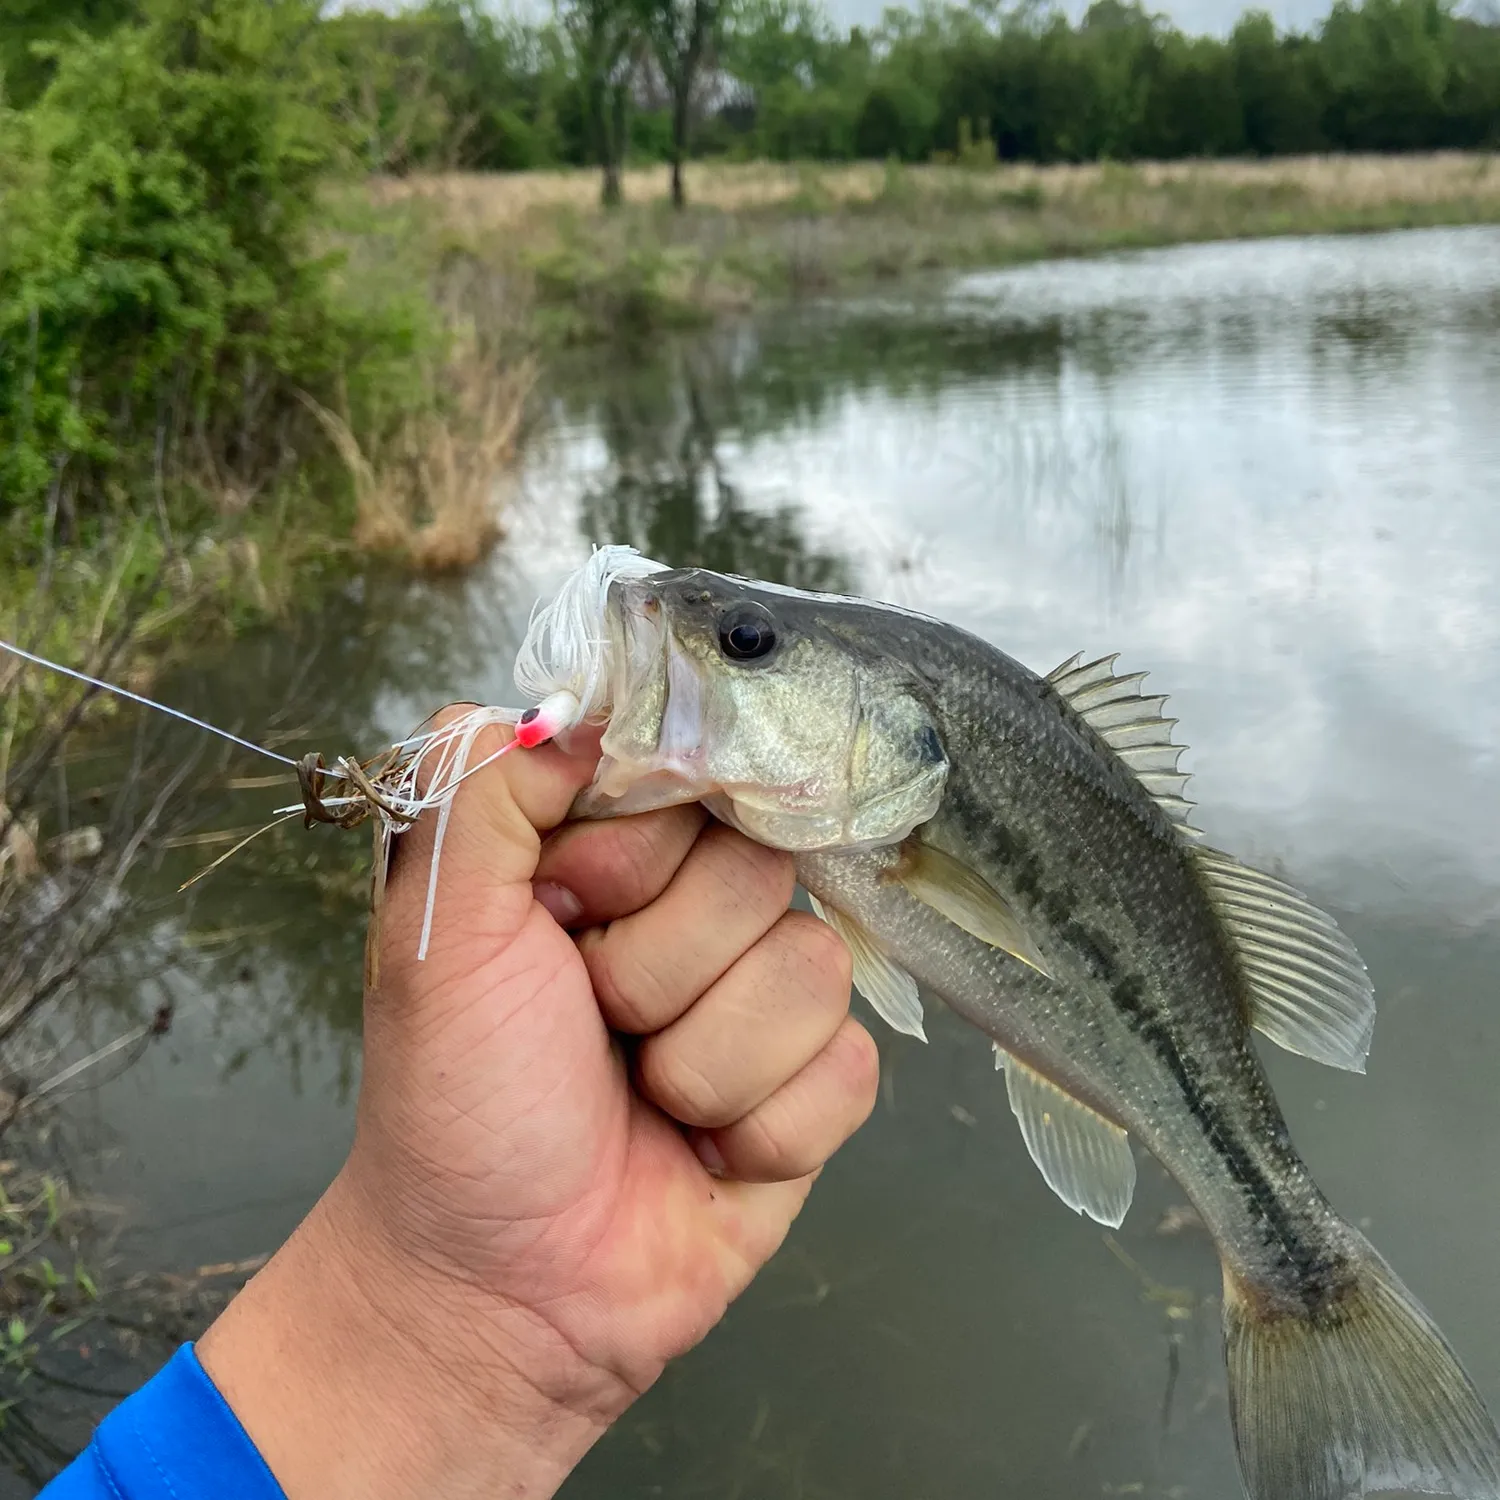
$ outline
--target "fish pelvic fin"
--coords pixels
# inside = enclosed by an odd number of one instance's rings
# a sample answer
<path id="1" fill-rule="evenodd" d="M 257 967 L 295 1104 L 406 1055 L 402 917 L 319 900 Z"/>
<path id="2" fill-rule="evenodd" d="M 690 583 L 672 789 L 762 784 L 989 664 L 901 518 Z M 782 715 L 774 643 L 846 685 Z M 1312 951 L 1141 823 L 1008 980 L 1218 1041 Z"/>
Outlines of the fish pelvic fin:
<path id="1" fill-rule="evenodd" d="M 885 953 L 878 940 L 855 919 L 808 894 L 815 914 L 831 926 L 844 940 L 851 953 L 853 985 L 885 1022 L 897 1031 L 927 1042 L 917 981 Z"/>
<path id="2" fill-rule="evenodd" d="M 1028 1152 L 1051 1188 L 1069 1207 L 1108 1227 L 1120 1227 L 1127 1213 L 1136 1183 L 1136 1166 L 1127 1133 L 1011 1055 L 1003 1054 L 996 1046 L 997 1067 L 1003 1059 L 1010 1105 L 1019 1123 Z"/>
<path id="3" fill-rule="evenodd" d="M 1465 1500 L 1500 1500 L 1500 1434 L 1474 1386 L 1436 1325 L 1367 1242 L 1346 1228 L 1356 1250 L 1356 1275 L 1335 1303 L 1313 1314 L 1272 1310 L 1225 1267 L 1224 1328 L 1230 1409 L 1243 1479 L 1250 1500 L 1344 1500 L 1394 1490 L 1461 1497 Z"/>

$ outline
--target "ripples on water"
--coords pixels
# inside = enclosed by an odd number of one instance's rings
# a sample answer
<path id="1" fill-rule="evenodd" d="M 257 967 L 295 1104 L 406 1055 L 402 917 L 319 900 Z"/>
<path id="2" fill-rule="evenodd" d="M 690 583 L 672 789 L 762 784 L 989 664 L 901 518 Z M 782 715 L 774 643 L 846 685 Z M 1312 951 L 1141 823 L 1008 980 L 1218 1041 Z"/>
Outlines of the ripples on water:
<path id="1" fill-rule="evenodd" d="M 1284 1057 L 1271 1060 L 1297 1136 L 1329 1194 L 1371 1233 L 1452 1334 L 1490 1398 L 1500 1406 L 1500 1205 L 1494 1191 L 1500 886 L 1500 610 L 1500 233 L 1477 229 L 1356 239 L 1236 244 L 1033 267 L 785 315 L 611 364 L 592 357 L 554 382 L 552 433 L 535 448 L 515 501 L 512 541 L 480 575 L 445 589 L 370 578 L 327 618 L 239 647 L 195 675 L 200 704 L 253 730 L 274 714 L 332 752 L 404 727 L 443 696 L 510 698 L 508 664 L 530 603 L 597 540 L 630 540 L 655 556 L 879 596 L 955 619 L 1042 671 L 1076 650 L 1117 651 L 1174 699 L 1204 826 L 1219 843 L 1285 867 L 1339 914 L 1369 960 L 1383 1004 L 1369 1078 L 1351 1080 Z M 1236 1495 L 1220 1371 L 1214 1257 L 1197 1234 L 1155 1232 L 1179 1193 L 1149 1165 L 1116 1253 L 1049 1194 L 1026 1158 L 983 1039 L 939 1017 L 930 1047 L 882 1036 L 886 1078 L 878 1116 L 826 1176 L 786 1250 L 706 1345 L 670 1373 L 569 1483 L 570 1500 L 635 1496 L 889 1500 Z M 357 909 L 291 845 L 277 879 L 223 879 L 181 925 L 245 929 L 196 985 L 183 979 L 174 1041 L 95 1101 L 122 1150 L 108 1186 L 133 1204 L 132 1254 L 157 1265 L 237 1258 L 277 1243 L 336 1167 L 348 1134 L 357 1011 Z M 309 661 L 288 702 L 286 662 Z"/>

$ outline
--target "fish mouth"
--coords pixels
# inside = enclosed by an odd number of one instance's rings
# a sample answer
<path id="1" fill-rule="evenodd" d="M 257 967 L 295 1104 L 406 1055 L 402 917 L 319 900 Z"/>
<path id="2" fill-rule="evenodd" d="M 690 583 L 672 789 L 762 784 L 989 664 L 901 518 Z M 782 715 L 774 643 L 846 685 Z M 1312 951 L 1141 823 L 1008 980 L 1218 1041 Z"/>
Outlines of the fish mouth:
<path id="1" fill-rule="evenodd" d="M 637 695 L 649 690 L 657 674 L 665 673 L 664 692 L 652 770 L 694 778 L 703 757 L 704 720 L 703 715 L 704 685 L 696 663 L 675 638 L 659 593 L 648 579 L 626 579 L 613 584 L 611 593 L 620 625 L 621 640 L 615 654 L 618 694 L 614 701 L 617 710 L 636 701 Z"/>
<path id="2" fill-rule="evenodd" d="M 648 579 L 617 579 L 609 588 L 608 605 L 610 707 L 612 714 L 631 704 L 646 690 L 670 648 L 670 632 L 659 593 L 651 587 Z"/>
<path id="3" fill-rule="evenodd" d="M 573 816 L 618 816 L 697 799 L 713 789 L 704 778 L 704 685 L 695 662 L 674 637 L 662 599 L 649 578 L 617 579 L 609 589 L 607 615 L 609 711 L 596 777 L 574 805 Z"/>

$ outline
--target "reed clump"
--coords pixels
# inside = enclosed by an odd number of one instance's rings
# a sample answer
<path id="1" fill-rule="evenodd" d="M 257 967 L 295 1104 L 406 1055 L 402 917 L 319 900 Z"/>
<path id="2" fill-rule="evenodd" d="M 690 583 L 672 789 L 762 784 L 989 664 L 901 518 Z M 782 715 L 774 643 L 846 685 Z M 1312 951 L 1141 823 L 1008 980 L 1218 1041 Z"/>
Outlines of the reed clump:
<path id="1" fill-rule="evenodd" d="M 503 534 L 503 484 L 515 457 L 536 368 L 529 359 L 508 367 L 496 367 L 471 355 L 446 371 L 447 398 L 437 408 L 406 420 L 389 439 L 364 450 L 347 418 L 307 397 L 308 404 L 344 463 L 353 484 L 356 510 L 352 536 L 357 550 L 398 560 L 421 573 L 461 571 L 477 562 Z"/>

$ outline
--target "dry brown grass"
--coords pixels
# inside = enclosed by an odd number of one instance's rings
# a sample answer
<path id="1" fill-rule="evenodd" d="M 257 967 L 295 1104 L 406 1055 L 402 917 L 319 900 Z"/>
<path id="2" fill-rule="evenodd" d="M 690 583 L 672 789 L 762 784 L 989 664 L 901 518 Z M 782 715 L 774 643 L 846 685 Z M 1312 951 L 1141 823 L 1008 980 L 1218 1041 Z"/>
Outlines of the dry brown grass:
<path id="1" fill-rule="evenodd" d="M 366 455 L 344 417 L 306 398 L 348 469 L 355 487 L 357 508 L 353 540 L 359 550 L 397 557 L 416 570 L 432 573 L 462 570 L 479 560 L 502 535 L 502 488 L 514 458 L 535 369 L 529 361 L 500 368 L 472 353 L 454 362 L 444 375 L 447 397 L 440 409 L 406 422 L 390 442 Z"/>
<path id="2" fill-rule="evenodd" d="M 1205 162 L 1148 163 L 1129 168 L 1101 164 L 1049 166 L 1005 165 L 983 173 L 955 166 L 912 166 L 901 173 L 914 198 L 946 202 L 959 193 L 976 207 L 1013 202 L 1018 195 L 1039 190 L 1048 203 L 1061 207 L 1088 203 L 1127 177 L 1134 188 L 1147 191 L 1279 192 L 1325 212 L 1370 210 L 1394 203 L 1433 206 L 1469 199 L 1500 206 L 1500 157 L 1454 153 L 1407 156 L 1322 156 Z M 380 180 L 372 188 L 378 202 L 417 200 L 440 206 L 444 220 L 461 233 L 483 234 L 520 228 L 530 219 L 564 210 L 589 214 L 599 209 L 597 176 L 593 171 L 571 170 L 492 175 L 459 173 Z M 870 204 L 880 199 L 890 178 L 884 164 L 814 165 L 700 162 L 688 165 L 687 188 L 690 204 L 729 213 L 800 205 L 812 190 L 832 208 Z M 627 204 L 665 203 L 669 186 L 665 168 L 636 168 L 624 173 Z"/>
<path id="3" fill-rule="evenodd" d="M 651 333 L 668 323 L 743 309 L 762 297 L 824 291 L 940 268 L 989 267 L 1118 249 L 1215 240 L 1500 221 L 1500 157 L 1451 153 L 1406 157 L 1314 157 L 1245 161 L 999 167 L 693 163 L 688 173 L 689 212 L 670 212 L 663 169 L 627 172 L 625 209 L 607 214 L 598 206 L 596 174 L 585 170 L 497 175 L 449 174 L 374 182 L 376 203 L 395 207 L 471 268 L 471 281 L 488 279 L 529 305 L 534 337 L 574 340 Z"/>

